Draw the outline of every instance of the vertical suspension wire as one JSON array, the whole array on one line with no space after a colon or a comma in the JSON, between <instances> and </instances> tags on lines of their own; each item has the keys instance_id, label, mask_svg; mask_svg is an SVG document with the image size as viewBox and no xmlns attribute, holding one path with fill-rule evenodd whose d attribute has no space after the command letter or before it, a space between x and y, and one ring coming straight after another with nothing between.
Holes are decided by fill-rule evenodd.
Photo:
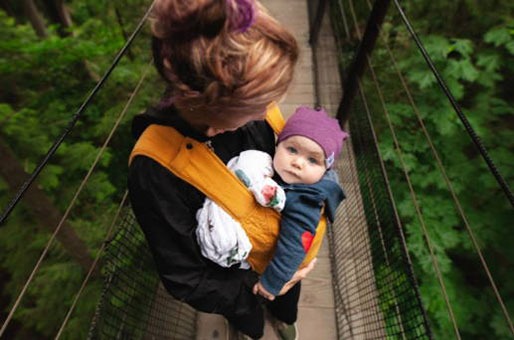
<instances>
[{"instance_id":1,"label":"vertical suspension wire","mask_svg":"<svg viewBox=\"0 0 514 340\"><path fill-rule=\"evenodd\" d=\"M450 319L452 323L457 340L461 338L457 323L447 292L446 288L433 247L427 228L424 221L415 191L411 182L403 156L400 145L393 126L392 125L382 92L372 64L368 56L367 57L368 70L369 69L378 94L381 105L389 127L393 138L394 144L398 154L399 158L410 192L412 201L416 211L430 254L432 262L447 308ZM357 20L354 12L352 14L355 24L356 24ZM370 112L367 112L368 118L371 123L371 117ZM360 36L359 28L356 26L356 28Z\"/></svg>"},{"instance_id":2,"label":"vertical suspension wire","mask_svg":"<svg viewBox=\"0 0 514 340\"><path fill-rule=\"evenodd\" d=\"M368 105L365 93L362 87L362 84L359 78L357 78L357 84L359 93L363 101L369 124L369 126L372 127L371 112ZM362 45L363 35L357 24L357 19L353 2L354 1L350 0L348 2L351 15L354 24L354 28ZM380 222L377 221L378 230L385 261L385 262L389 268L391 265L391 261L389 258L389 254L387 253L383 237L384 234ZM404 340L405 338L405 331L403 327L403 321L399 306L398 300L395 295L394 300L394 306L396 314L400 321L399 323L400 331ZM375 213L374 214L375 218L379 215L377 211L378 209L375 200L371 199L372 206ZM368 67L371 67L368 54L367 53L362 56L367 59L363 63L364 66L367 62ZM372 128L371 128L375 145L378 145L378 139L373 128ZM366 182L369 192L373 191L370 186L370 180ZM378 23L376 28L377 34L381 31ZM386 177L386 186L390 187L387 177ZM371 25L368 21L367 27L371 27ZM397 220L398 226L402 225ZM369 196L373 198L373 194Z\"/></svg>"},{"instance_id":3,"label":"vertical suspension wire","mask_svg":"<svg viewBox=\"0 0 514 340\"><path fill-rule=\"evenodd\" d=\"M319 84L319 75L317 55L316 51L318 46L321 27L322 22L325 15L326 9L328 4L328 0L318 0L318 3L314 10L310 12L313 14L313 20L310 20L311 26L309 33L309 39L308 41L311 48L312 68L312 72L315 78L314 81L314 107L318 107L322 104L320 103Z\"/></svg>"},{"instance_id":4,"label":"vertical suspension wire","mask_svg":"<svg viewBox=\"0 0 514 340\"><path fill-rule=\"evenodd\" d=\"M119 115L108 136L104 142L91 166L81 182L54 231L48 241L32 271L17 298L0 330L0 337L3 335L27 291L30 284L34 278L47 254L56 237L67 218L79 196L100 160L115 132L125 115L132 102L140 88L149 71L152 61L149 62L143 74L123 109Z\"/></svg>"},{"instance_id":5,"label":"vertical suspension wire","mask_svg":"<svg viewBox=\"0 0 514 340\"><path fill-rule=\"evenodd\" d=\"M152 2L135 29L131 36L117 54L110 66L102 77L91 91L86 99L81 105L59 137L54 142L44 157L39 163L31 174L19 189L11 201L10 201L0 217L0 228L4 223L15 207L21 200L26 192L36 179L40 173L45 167L62 143L72 130L82 115L93 99L100 90L132 43L141 30L152 10L155 2Z\"/></svg>"},{"instance_id":6,"label":"vertical suspension wire","mask_svg":"<svg viewBox=\"0 0 514 340\"><path fill-rule=\"evenodd\" d=\"M418 219L420 223L431 258L433 266L443 294L450 319L452 323L457 340L461 338L457 322L449 298L446 288L433 247L421 210L415 190L410 179L406 164L404 160L402 151L389 115L375 72L369 60L367 61L370 63L369 68L378 93L382 108L392 135L394 144L398 155L411 196L411 199L415 208Z\"/></svg>"},{"instance_id":7,"label":"vertical suspension wire","mask_svg":"<svg viewBox=\"0 0 514 340\"><path fill-rule=\"evenodd\" d=\"M126 190L119 205L117 210L107 231L105 239L97 253L97 254L81 286L76 294L72 303L54 339L57 340L59 339L72 314L73 311L82 293L89 281L100 259L111 236L118 219L127 199L128 195L128 191Z\"/></svg>"},{"instance_id":8,"label":"vertical suspension wire","mask_svg":"<svg viewBox=\"0 0 514 340\"><path fill-rule=\"evenodd\" d=\"M366 188L368 192L376 221L378 233L379 233L380 243L385 262L388 267L391 267L391 260L384 241L384 233L382 225L377 217L380 215L378 206L375 201L375 192L372 185L373 180L371 178L372 174L368 171L366 171ZM372 127L371 112L368 101L360 80L358 80L357 84L359 95L362 101L363 108L366 113L366 119L369 125ZM405 334L402 323L402 317L400 311L397 295L393 294L394 306L395 316L399 318L400 334L402 335L402 339L405 339ZM378 139L374 129L371 128L371 134L375 145L378 145ZM378 158L381 166L381 170L385 170L383 163L382 157L377 153ZM389 180L387 176L384 176L384 181L389 189ZM401 222L399 219L395 222L401 227ZM396 211L395 207L394 211Z\"/></svg>"},{"instance_id":9,"label":"vertical suspension wire","mask_svg":"<svg viewBox=\"0 0 514 340\"><path fill-rule=\"evenodd\" d=\"M368 68L369 69L378 94L381 105L389 127L392 135L395 147L396 148L409 189L412 201L416 211L418 219L422 228L426 243L429 250L433 266L447 307L448 313L454 329L457 339L461 339L461 338L457 322L449 298L446 288L433 247L429 234L422 215L421 209L418 203L418 199L409 176L398 139L397 139L396 134L391 122L387 108L385 104L385 100L372 64L368 55L366 56ZM356 16L354 10L352 14L356 29L359 35L361 35L359 29L356 24L357 22ZM367 111L368 119L372 125L371 113ZM353 1L349 0L353 8ZM359 88L361 85L359 81Z\"/></svg>"},{"instance_id":10,"label":"vertical suspension wire","mask_svg":"<svg viewBox=\"0 0 514 340\"><path fill-rule=\"evenodd\" d=\"M412 271L412 265L406 245L405 238L401 229L401 223L398 216L396 207L394 205L394 201L391 194L387 175L384 170L383 162L379 153L373 155L376 160L377 164L380 164L379 176L383 177L385 191L382 195L388 197L389 208L392 213L388 218L392 218L391 223L396 226L394 229L402 254L400 262L404 267L407 282L413 287L415 292L413 297L420 309L421 324L425 331L422 333L431 339L431 334L426 313L422 305L418 290L418 285L415 277ZM335 5L339 6L335 10L343 15L334 24L339 24L339 31L343 28L347 38L351 37L350 36L348 25L342 0L338 0ZM352 334L350 336L362 334L366 334L366 336L376 338L376 337L381 338L385 336L384 330L366 328L365 333L355 333L350 325L349 330ZM377 226L380 230L377 236L382 246L383 253L386 257L386 267L389 259L396 263L393 258L388 257L388 253L384 248L384 237L381 224L381 220L375 215ZM367 174L367 169L365 165L363 170L366 175L360 174L367 178L368 188L371 195L370 199L375 202L375 190L369 182L369 177L372 174ZM344 297L342 295L341 287L338 281L334 279L335 283L335 294L339 300L344 301ZM369 109L363 92L362 87L358 88L358 90L365 110ZM401 333L404 329L407 333L413 328L408 328L408 325L400 324L396 323ZM340 47L344 46L341 37L345 36L336 34L335 36L337 45ZM393 306L395 315L401 313L400 306L396 304ZM335 241L329 238L333 249L335 245ZM397 321L409 323L409 321L401 320L404 318L400 317ZM344 79L347 77L342 70L341 78ZM360 138L358 133L353 134L353 138ZM336 261L332 257L333 266L337 267ZM381 208L373 204L372 209L379 209ZM378 144L375 134L374 139L374 145ZM374 130L371 129L370 136L374 134ZM381 215L383 214L377 211L374 214L378 213ZM351 320L355 321L356 320L353 316ZM391 319L391 318L384 315L385 318ZM357 88L361 84L356 84ZM375 322L380 322L377 318ZM407 334L401 334L405 337ZM336 271L333 275L337 275ZM376 317L379 317L377 313Z\"/></svg>"},{"instance_id":11,"label":"vertical suspension wire","mask_svg":"<svg viewBox=\"0 0 514 340\"><path fill-rule=\"evenodd\" d=\"M474 248L479 258L482 267L488 279L494 294L499 304L505 319L508 325L512 335L514 335L514 329L513 324L507 309L491 273L491 272L472 229L462 206L444 166L440 156L425 125L408 85L399 67L396 59L385 37L382 37L384 45L391 61L395 71L406 94L408 100L415 114L435 160L447 187L451 195L457 210L464 224ZM368 1L368 5L370 5L369 0Z\"/></svg>"},{"instance_id":12,"label":"vertical suspension wire","mask_svg":"<svg viewBox=\"0 0 514 340\"><path fill-rule=\"evenodd\" d=\"M444 80L435 66L424 46L403 9L397 0L393 1L406 27L421 53L427 64L436 78L439 85L449 100L451 104L472 140L478 150L488 166L491 172L500 186L513 208L514 206L514 196L508 184L493 161L478 135L473 128L456 100L447 86Z\"/></svg>"},{"instance_id":13,"label":"vertical suspension wire","mask_svg":"<svg viewBox=\"0 0 514 340\"><path fill-rule=\"evenodd\" d=\"M369 55L374 48L379 31L386 15L390 0L376 0L367 20L364 37L359 37L359 46L344 83L344 90L345 92L336 116L344 122L349 119L349 114L352 102L358 89L357 80L361 78L366 68L366 56ZM356 31L361 31L357 27Z\"/></svg>"},{"instance_id":14,"label":"vertical suspension wire","mask_svg":"<svg viewBox=\"0 0 514 340\"><path fill-rule=\"evenodd\" d=\"M380 166L380 170L385 182L386 186L387 195L389 198L393 212L395 221L398 227L397 228L401 242L401 245L404 251L406 264L407 264L409 278L416 289L416 298L419 305L422 306L421 298L418 289L419 285L415 276L412 270L412 261L409 254L403 229L401 220L396 207L394 197L389 180L384 162L377 146L377 156ZM366 96L360 80L357 81L358 88L365 111L369 126L371 127L371 132L375 145L379 146L378 138L374 129L371 115L371 111L367 102ZM352 0L349 0L350 10L354 23L354 27L360 39L362 39L362 34L357 24L357 20ZM422 310L423 323L427 331L427 336L432 339L432 336L428 322L428 317L424 308L421 308ZM346 32L349 37L348 26L346 19L346 15L343 15ZM366 61L369 68L371 69L372 67L369 56L366 54ZM380 32L379 27L375 28ZM375 82L377 84L376 79Z\"/></svg>"}]
</instances>

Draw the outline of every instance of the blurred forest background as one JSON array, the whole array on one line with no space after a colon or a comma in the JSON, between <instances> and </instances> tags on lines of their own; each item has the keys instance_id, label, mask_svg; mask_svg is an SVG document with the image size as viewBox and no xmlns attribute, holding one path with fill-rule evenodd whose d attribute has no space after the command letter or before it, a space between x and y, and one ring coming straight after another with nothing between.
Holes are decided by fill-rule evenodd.
<instances>
[{"instance_id":1,"label":"blurred forest background","mask_svg":"<svg viewBox=\"0 0 514 340\"><path fill-rule=\"evenodd\" d=\"M20 339L54 338L76 294L106 235L126 188L127 158L133 142L130 130L130 119L159 98L163 90L163 85L152 68L148 24L143 30L51 161L38 178L37 183L11 215L7 223L0 228L0 279L2 323L37 261L43 249L91 166L133 91L147 68L150 72L91 176L74 205L56 240L9 327L8 334ZM0 164L0 202L3 209L15 191L43 157L109 66L148 8L150 2L142 0L109 1L105 0L69 1L57 0L1 1L0 20ZM97 271L85 290L63 334L63 338L78 339L86 338L93 313L101 291L101 274Z\"/></svg>"},{"instance_id":2,"label":"blurred forest background","mask_svg":"<svg viewBox=\"0 0 514 340\"><path fill-rule=\"evenodd\" d=\"M415 113L419 113L459 201L468 224L473 232L512 319L514 311L514 235L514 210L470 138L419 51L401 19L395 6L391 4L380 36L370 59L373 72L368 69L363 76L362 84L395 202L402 222L424 306L427 310L431 328L436 339L456 338L453 327L425 240L412 195L404 173L408 173L442 276L461 336L465 339L511 339L512 335L467 232L466 225L458 210ZM400 2L444 80L507 182L512 186L514 176L514 3L510 1L440 1L413 0ZM331 11L335 30L341 38L342 52L341 65L349 65L358 45L359 31L363 32L370 12L370 1L349 1L331 1ZM351 115L366 115L363 106L355 104ZM404 87L410 90L411 101ZM347 37L345 26L350 29Z\"/></svg>"},{"instance_id":3,"label":"blurred forest background","mask_svg":"<svg viewBox=\"0 0 514 340\"><path fill-rule=\"evenodd\" d=\"M100 247L126 188L127 158L133 142L130 131L130 118L159 99L164 87L152 68L148 30L146 26L93 102L5 225L0 226L0 318L3 322L52 233L98 154L136 85L146 70L150 72L74 206L21 304L7 333L7 338L44 339L55 336L87 271ZM393 124L401 127L397 134L429 231L463 338L484 339L511 339L507 325L472 248L466 231L415 117L389 58L385 42L391 47L448 174L512 317L514 309L514 216L512 208L467 135L458 119L392 8L371 59L388 101L387 107ZM0 208L5 207L23 181L43 157L113 60L147 9L150 1L138 0L0 0L0 192ZM429 53L508 183L512 184L514 177L514 86L514 3L509 0L472 1L412 0L404 4ZM421 293L436 339L454 338L442 294L434 272L386 120L377 114L375 127L405 231ZM63 333L65 339L85 338L101 291L100 269L87 287ZM347 47L340 61L346 65L355 51L358 42L352 38L344 38ZM359 27L364 28L369 9L365 2L355 3ZM377 96L370 98L372 111L380 112ZM370 93L374 86L366 75L363 86Z\"/></svg>"}]
</instances>

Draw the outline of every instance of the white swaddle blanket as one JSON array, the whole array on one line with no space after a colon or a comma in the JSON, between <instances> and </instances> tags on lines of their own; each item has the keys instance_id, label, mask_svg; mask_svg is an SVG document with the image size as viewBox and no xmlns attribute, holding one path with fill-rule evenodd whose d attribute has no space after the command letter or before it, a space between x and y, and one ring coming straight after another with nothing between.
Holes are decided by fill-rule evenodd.
<instances>
[{"instance_id":1,"label":"white swaddle blanket","mask_svg":"<svg viewBox=\"0 0 514 340\"><path fill-rule=\"evenodd\" d=\"M250 268L245 260L250 252L252 246L242 226L211 199L206 198L203 207L197 213L198 226L196 230L197 240L200 246L202 255L223 267L229 267L239 262L241 268ZM285 204L285 194L283 190L276 182L271 179L273 175L272 160L269 154L255 150L249 150L243 152L238 156L231 159L227 165L249 189L253 194L259 204L281 211Z\"/></svg>"}]
</instances>

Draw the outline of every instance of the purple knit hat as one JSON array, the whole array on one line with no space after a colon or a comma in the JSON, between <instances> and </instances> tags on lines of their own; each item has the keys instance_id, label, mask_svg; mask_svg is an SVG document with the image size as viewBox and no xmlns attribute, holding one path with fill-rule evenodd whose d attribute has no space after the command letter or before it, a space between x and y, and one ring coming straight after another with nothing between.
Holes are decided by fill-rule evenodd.
<instances>
[{"instance_id":1,"label":"purple knit hat","mask_svg":"<svg viewBox=\"0 0 514 340\"><path fill-rule=\"evenodd\" d=\"M325 154L325 158L326 167L330 168L340 153L342 148L343 142L349 135L341 129L339 123L335 118L331 118L324 109L313 109L306 106L299 106L293 115L289 117L282 131L278 136L277 144L278 143L292 136L297 135L306 137L314 141L321 146Z\"/></svg>"}]
</instances>

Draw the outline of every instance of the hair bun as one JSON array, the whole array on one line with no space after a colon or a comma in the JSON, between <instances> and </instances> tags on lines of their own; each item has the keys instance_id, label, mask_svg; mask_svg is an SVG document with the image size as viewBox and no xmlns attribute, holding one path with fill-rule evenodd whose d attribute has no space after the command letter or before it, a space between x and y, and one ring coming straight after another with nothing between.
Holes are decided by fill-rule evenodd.
<instances>
[{"instance_id":1,"label":"hair bun","mask_svg":"<svg viewBox=\"0 0 514 340\"><path fill-rule=\"evenodd\" d=\"M173 39L188 40L202 36L210 38L217 36L225 25L227 15L226 4L225 0L156 0L152 15L154 20L153 27L153 33L157 38L164 39Z\"/></svg>"}]
</instances>

